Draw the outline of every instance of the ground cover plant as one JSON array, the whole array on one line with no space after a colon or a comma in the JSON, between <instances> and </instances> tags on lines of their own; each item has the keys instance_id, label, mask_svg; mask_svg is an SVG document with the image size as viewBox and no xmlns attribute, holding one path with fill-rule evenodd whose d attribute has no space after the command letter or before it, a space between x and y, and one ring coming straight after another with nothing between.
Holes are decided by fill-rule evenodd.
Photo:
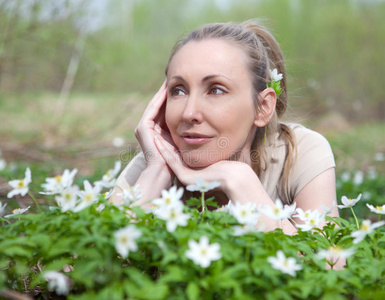
<instances>
[{"instance_id":1,"label":"ground cover plant","mask_svg":"<svg viewBox=\"0 0 385 300\"><path fill-rule=\"evenodd\" d=\"M152 208L145 211L131 204L140 196L140 186L121 192L125 202L120 205L110 203L108 199L121 165L117 162L114 168L91 183L83 178L76 178L77 170L66 170L61 174L34 184L34 174L28 167L18 179L9 180L9 197L30 197L34 202L28 208L11 210L13 200L3 201L0 208L1 219L0 252L0 290L3 295L13 290L40 299L64 297L71 299L252 299L256 297L268 299L382 299L385 295L385 222L380 220L385 211L385 206L375 202L382 187L381 176L363 178L362 182L354 181L355 176L339 178L339 192L351 188L354 193L341 198L340 212L350 211L354 213L342 218L330 218L327 214L330 208L323 207L320 211L304 212L292 206L283 207L277 200L275 212L251 206L232 205L216 208L213 199L205 199L205 191L216 185L198 180L196 186L186 187L203 192L200 199L191 199L184 205L180 200L184 191L175 187L163 192L161 198L154 199ZM266 233L261 231L262 224L255 222L263 212L278 221L296 214L306 221L295 236L285 235L281 229ZM371 199L365 199L353 189L370 187ZM345 270L333 270L336 261L347 258ZM322 230L315 228L325 218L328 223ZM44 201L37 201L38 192L44 193ZM360 210L365 218L356 217ZM361 208L354 212L361 203Z\"/></svg>"}]
</instances>

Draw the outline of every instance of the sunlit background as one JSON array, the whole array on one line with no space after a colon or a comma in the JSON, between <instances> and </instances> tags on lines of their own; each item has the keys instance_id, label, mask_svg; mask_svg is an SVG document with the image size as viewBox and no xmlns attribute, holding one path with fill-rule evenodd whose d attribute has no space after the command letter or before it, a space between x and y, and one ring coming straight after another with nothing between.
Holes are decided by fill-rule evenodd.
<instances>
[{"instance_id":1,"label":"sunlit background","mask_svg":"<svg viewBox=\"0 0 385 300\"><path fill-rule=\"evenodd\" d=\"M286 0L51 0L0 0L0 145L2 159L8 167L14 163L44 165L48 172L61 171L63 167L80 167L84 175L103 170L118 158L126 162L138 148L133 131L147 103L163 81L165 66L171 49L179 37L200 25L209 22L243 21L257 18L272 31L283 49L287 65L290 109L285 119L298 121L324 134L332 144L336 156L338 172L358 169L365 172L374 167L380 172L384 170L385 136L384 132L385 108L384 80L385 76L385 2L370 0Z\"/></svg>"}]
</instances>

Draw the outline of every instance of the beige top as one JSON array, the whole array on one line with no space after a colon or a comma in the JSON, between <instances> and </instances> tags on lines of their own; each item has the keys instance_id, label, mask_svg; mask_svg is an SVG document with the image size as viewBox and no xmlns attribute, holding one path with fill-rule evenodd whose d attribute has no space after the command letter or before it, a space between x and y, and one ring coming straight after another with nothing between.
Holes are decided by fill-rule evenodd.
<instances>
[{"instance_id":1,"label":"beige top","mask_svg":"<svg viewBox=\"0 0 385 300\"><path fill-rule=\"evenodd\" d=\"M268 153L271 153L271 159L267 169L263 171L259 179L272 200L279 199L284 203L292 203L296 196L310 181L323 172L330 168L335 167L334 157L330 146L328 142L322 135L303 126L298 124L288 124L295 134L297 145L297 158L291 169L288 186L288 199L282 191L281 177L286 153L286 142L277 137L274 143L267 148ZM147 167L143 153L141 152L132 159L119 177L118 182L124 178L130 186L134 185L142 171Z\"/></svg>"}]
</instances>

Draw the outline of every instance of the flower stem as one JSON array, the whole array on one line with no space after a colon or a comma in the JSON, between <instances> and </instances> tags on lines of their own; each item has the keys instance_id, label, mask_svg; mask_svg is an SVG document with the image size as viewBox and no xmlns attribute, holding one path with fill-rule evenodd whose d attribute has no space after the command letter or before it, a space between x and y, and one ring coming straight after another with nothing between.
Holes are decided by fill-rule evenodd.
<instances>
[{"instance_id":1,"label":"flower stem","mask_svg":"<svg viewBox=\"0 0 385 300\"><path fill-rule=\"evenodd\" d=\"M36 199L31 192L28 192L28 194L33 200L39 212L43 212L43 211L40 206Z\"/></svg>"},{"instance_id":2,"label":"flower stem","mask_svg":"<svg viewBox=\"0 0 385 300\"><path fill-rule=\"evenodd\" d=\"M358 230L360 228L357 218L354 212L353 207L351 207L351 210L355 220L357 228Z\"/></svg>"},{"instance_id":3,"label":"flower stem","mask_svg":"<svg viewBox=\"0 0 385 300\"><path fill-rule=\"evenodd\" d=\"M205 210L206 209L205 205L204 194L206 193L202 192L201 198L202 212L202 214Z\"/></svg>"}]
</instances>

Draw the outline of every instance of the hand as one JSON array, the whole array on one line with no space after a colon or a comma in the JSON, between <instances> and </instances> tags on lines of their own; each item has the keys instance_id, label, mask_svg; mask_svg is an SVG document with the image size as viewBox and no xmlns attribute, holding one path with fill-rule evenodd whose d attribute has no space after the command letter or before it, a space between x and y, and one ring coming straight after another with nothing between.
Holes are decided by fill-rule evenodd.
<instances>
[{"instance_id":1,"label":"hand","mask_svg":"<svg viewBox=\"0 0 385 300\"><path fill-rule=\"evenodd\" d=\"M164 143L169 143L173 145L171 137L167 131L163 128L167 128L165 124L165 108L167 96L167 83L166 80L149 103L138 125L135 130L135 135L145 156L148 168L156 167L157 168L165 168L169 173L171 181L174 174L168 167L162 156L160 154L154 142L154 138L156 134L162 138Z\"/></svg>"}]
</instances>

